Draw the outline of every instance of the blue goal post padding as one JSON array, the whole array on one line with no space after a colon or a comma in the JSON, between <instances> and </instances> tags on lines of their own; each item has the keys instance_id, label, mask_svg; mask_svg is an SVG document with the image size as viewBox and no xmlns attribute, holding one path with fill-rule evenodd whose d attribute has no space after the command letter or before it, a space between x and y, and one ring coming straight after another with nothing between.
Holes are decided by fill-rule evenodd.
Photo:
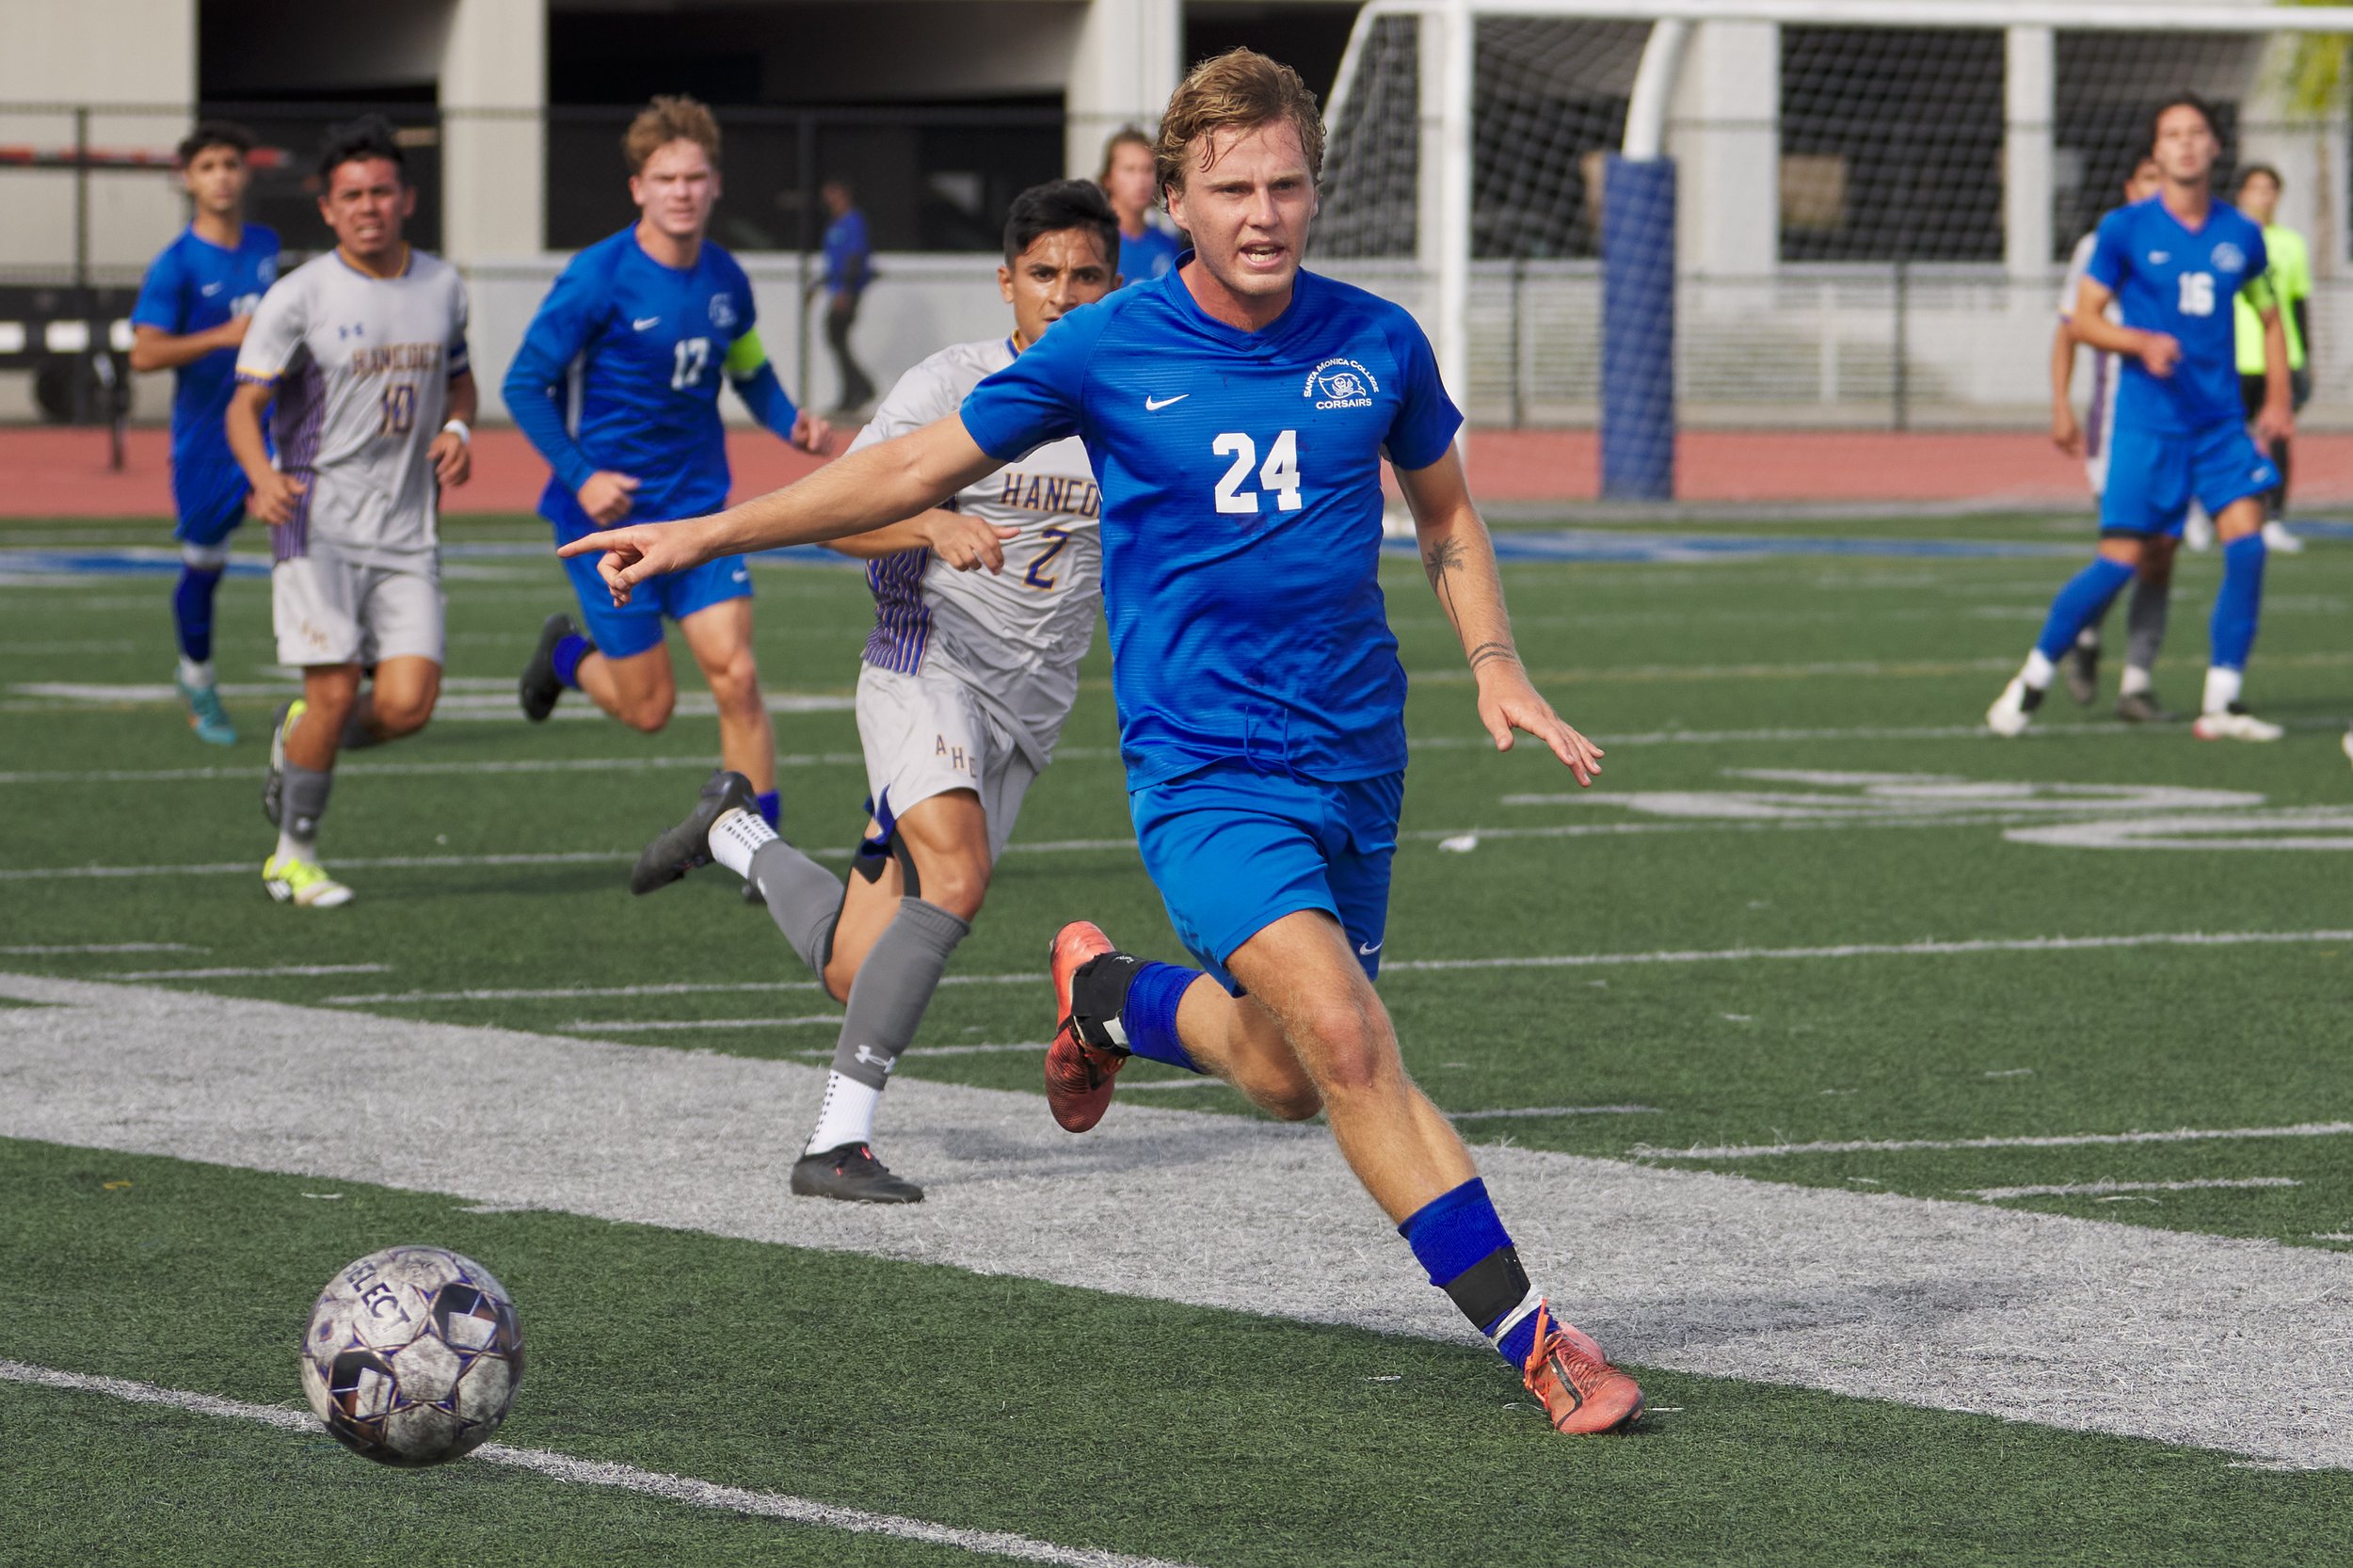
<instances>
[{"instance_id":1,"label":"blue goal post padding","mask_svg":"<svg viewBox=\"0 0 2353 1568\"><path fill-rule=\"evenodd\" d=\"M1673 495L1675 426L1674 384L1674 308L1676 201L1675 167L1669 159L1630 160L1614 154L1605 160L1602 248L1602 336L1600 404L1601 494L1607 500L1672 500Z\"/></svg>"}]
</instances>

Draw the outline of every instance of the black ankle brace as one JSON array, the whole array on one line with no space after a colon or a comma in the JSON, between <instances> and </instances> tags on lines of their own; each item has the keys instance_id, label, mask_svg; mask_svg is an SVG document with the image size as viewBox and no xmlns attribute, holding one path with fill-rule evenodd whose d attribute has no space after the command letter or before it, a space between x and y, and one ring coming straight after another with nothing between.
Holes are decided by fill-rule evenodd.
<instances>
[{"instance_id":1,"label":"black ankle brace","mask_svg":"<svg viewBox=\"0 0 2353 1568\"><path fill-rule=\"evenodd\" d=\"M1495 1250L1443 1288L1470 1322L1482 1334L1525 1299L1532 1287L1513 1245L1507 1245Z\"/></svg>"},{"instance_id":2,"label":"black ankle brace","mask_svg":"<svg viewBox=\"0 0 2353 1568\"><path fill-rule=\"evenodd\" d=\"M1108 1049L1125 1049L1124 1029L1115 1034L1128 988L1144 965L1142 960L1125 953L1110 952L1086 961L1074 974L1072 985L1072 1017L1080 1038L1090 1045Z\"/></svg>"}]
</instances>

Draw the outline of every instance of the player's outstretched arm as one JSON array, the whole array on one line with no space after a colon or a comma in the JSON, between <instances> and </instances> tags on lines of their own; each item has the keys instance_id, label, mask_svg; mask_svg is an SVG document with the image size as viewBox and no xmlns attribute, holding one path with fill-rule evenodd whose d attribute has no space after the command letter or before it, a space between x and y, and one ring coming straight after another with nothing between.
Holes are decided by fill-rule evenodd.
<instances>
[{"instance_id":1,"label":"player's outstretched arm","mask_svg":"<svg viewBox=\"0 0 2353 1568\"><path fill-rule=\"evenodd\" d=\"M1513 642L1492 540L1470 497L1458 456L1450 446L1437 461L1418 471L1398 470L1399 481L1416 522L1419 551L1428 577L1463 646L1478 685L1480 716L1499 751L1512 748L1515 729L1542 739L1584 787L1599 773L1602 750L1561 719L1531 683Z\"/></svg>"},{"instance_id":2,"label":"player's outstretched arm","mask_svg":"<svg viewBox=\"0 0 2353 1568\"><path fill-rule=\"evenodd\" d=\"M983 568L1000 575L1004 565L1002 546L1019 535L1018 527L994 524L955 510L937 507L883 528L827 542L824 548L852 558L872 560L915 548L928 550L952 568L962 571Z\"/></svg>"},{"instance_id":3,"label":"player's outstretched arm","mask_svg":"<svg viewBox=\"0 0 2353 1568\"><path fill-rule=\"evenodd\" d=\"M601 552L599 568L618 604L627 604L632 586L651 577L680 570L718 557L868 533L933 508L961 488L1004 465L977 445L957 417L952 415L905 435L852 453L792 485L703 519L621 527L589 535L560 547L563 557Z\"/></svg>"}]
</instances>

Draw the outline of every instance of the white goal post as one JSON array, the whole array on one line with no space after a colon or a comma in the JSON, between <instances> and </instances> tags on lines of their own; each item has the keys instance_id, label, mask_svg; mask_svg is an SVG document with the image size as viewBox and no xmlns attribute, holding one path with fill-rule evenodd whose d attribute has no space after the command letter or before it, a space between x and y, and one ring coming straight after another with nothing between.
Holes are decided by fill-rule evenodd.
<instances>
[{"instance_id":1,"label":"white goal post","mask_svg":"<svg viewBox=\"0 0 2353 1568\"><path fill-rule=\"evenodd\" d=\"M1831 337L1739 346L1718 330L1675 343L1681 397L1721 423L1770 423L1778 364L1802 350L1820 367L1792 418L1835 425L1893 388L1894 422L2018 423L2020 392L1938 345L1971 312L1986 317L1998 286L2047 339L2050 298L2069 245L2113 197L2120 152L2156 100L2185 88L2224 104L2226 162L2266 161L2288 172L2281 216L2313 231L2315 270L2345 270L2353 184L2353 113L2346 101L2353 6L1923 0L1369 0L1356 19L1327 108L1330 140L1317 252L1332 269L1405 300L1428 327L1449 382L1482 424L1585 424L1596 420L1605 169L1668 159L1669 245L1687 315L1695 285L1721 302L1739 290L1810 288ZM1862 298L1913 293L1887 313L1894 327L1846 339ZM1944 291L1973 290L1955 328L1938 316ZM2353 373L2340 397L2353 414Z\"/></svg>"}]
</instances>

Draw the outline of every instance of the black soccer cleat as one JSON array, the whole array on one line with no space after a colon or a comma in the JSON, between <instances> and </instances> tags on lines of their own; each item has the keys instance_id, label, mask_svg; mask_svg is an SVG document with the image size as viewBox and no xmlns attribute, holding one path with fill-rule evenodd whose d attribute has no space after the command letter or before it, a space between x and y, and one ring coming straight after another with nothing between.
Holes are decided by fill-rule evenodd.
<instances>
[{"instance_id":1,"label":"black soccer cleat","mask_svg":"<svg viewBox=\"0 0 2353 1568\"><path fill-rule=\"evenodd\" d=\"M2101 646L2097 637L2089 640L2081 639L2070 650L2062 667L2064 678L2070 696L2077 704L2088 706L2096 701L2099 694L2099 671Z\"/></svg>"},{"instance_id":2,"label":"black soccer cleat","mask_svg":"<svg viewBox=\"0 0 2353 1568\"><path fill-rule=\"evenodd\" d=\"M2124 722L2137 724L2160 724L2176 722L2179 716L2163 707L2153 689L2120 696L2115 708L2115 716Z\"/></svg>"},{"instance_id":3,"label":"black soccer cleat","mask_svg":"<svg viewBox=\"0 0 2353 1568\"><path fill-rule=\"evenodd\" d=\"M720 770L706 782L694 810L680 823L661 834L645 848L632 871L629 884L633 894L642 895L680 880L693 870L712 863L708 839L712 824L728 810L757 811L757 798L747 778L739 773Z\"/></svg>"},{"instance_id":4,"label":"black soccer cleat","mask_svg":"<svg viewBox=\"0 0 2353 1568\"><path fill-rule=\"evenodd\" d=\"M522 712L532 723L545 722L552 714L565 688L556 674L554 659L557 647L567 637L577 633L577 626L568 615L559 613L547 617L533 654L520 679L519 696Z\"/></svg>"},{"instance_id":5,"label":"black soccer cleat","mask_svg":"<svg viewBox=\"0 0 2353 1568\"><path fill-rule=\"evenodd\" d=\"M923 1188L889 1171L864 1143L851 1143L819 1154L806 1155L793 1164L789 1186L793 1194L871 1204L909 1204L923 1201Z\"/></svg>"}]
</instances>

